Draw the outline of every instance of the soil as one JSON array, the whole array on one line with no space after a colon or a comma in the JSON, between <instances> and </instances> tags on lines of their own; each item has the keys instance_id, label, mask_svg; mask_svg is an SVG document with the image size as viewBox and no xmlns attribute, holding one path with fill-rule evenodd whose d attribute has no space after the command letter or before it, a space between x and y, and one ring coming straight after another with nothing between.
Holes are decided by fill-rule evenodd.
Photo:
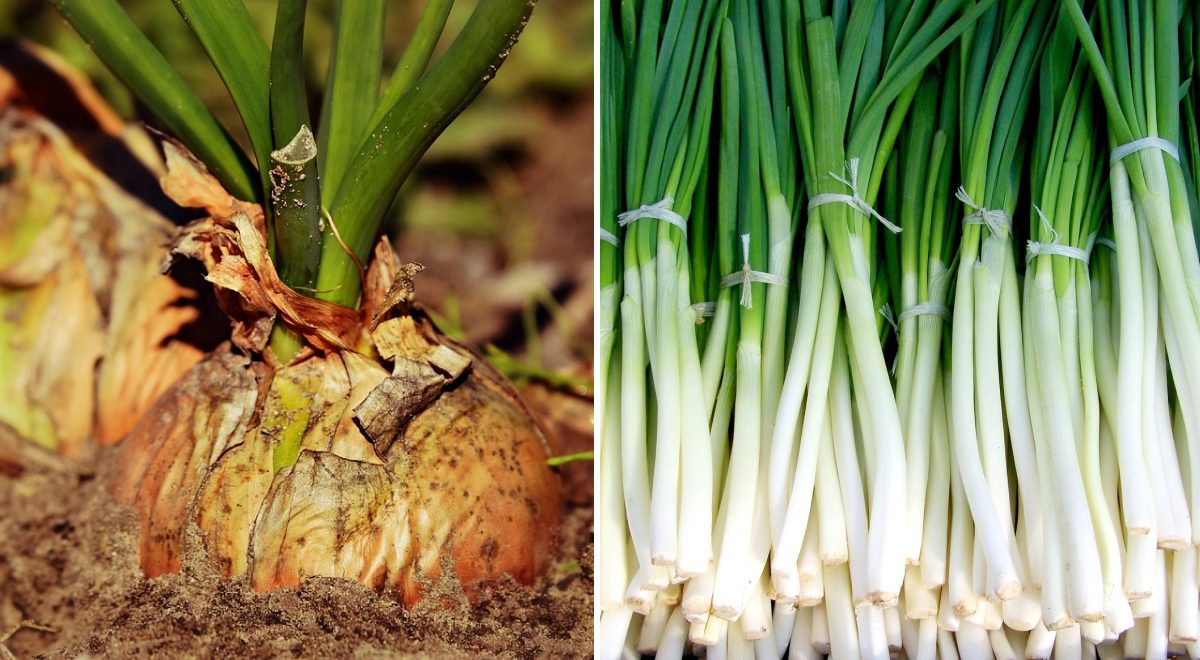
<instances>
[{"instance_id":1,"label":"soil","mask_svg":"<svg viewBox=\"0 0 1200 660\"><path fill-rule=\"evenodd\" d=\"M194 541L181 573L147 580L138 566L137 523L134 509L115 503L103 489L101 471L31 471L17 477L0 476L0 626L3 631L24 619L55 630L21 629L5 645L18 657L213 657L444 657L565 658L591 655L591 506L568 506L557 563L550 573L527 587L509 579L485 590L476 605L469 604L453 577L443 577L434 586L433 595L407 612L397 599L342 579L310 578L297 588L256 595L243 579L223 580Z\"/></svg>"}]
</instances>

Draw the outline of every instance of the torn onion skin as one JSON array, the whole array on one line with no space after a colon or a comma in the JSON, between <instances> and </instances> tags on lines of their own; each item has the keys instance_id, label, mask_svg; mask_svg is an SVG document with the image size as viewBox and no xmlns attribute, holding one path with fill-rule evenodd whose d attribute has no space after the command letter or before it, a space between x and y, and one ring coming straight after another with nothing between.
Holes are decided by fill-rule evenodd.
<instances>
[{"instance_id":1,"label":"torn onion skin","mask_svg":"<svg viewBox=\"0 0 1200 660\"><path fill-rule=\"evenodd\" d=\"M25 458L53 453L79 462L91 459L98 445L114 442L127 433L156 398L204 356L204 351L183 338L184 326L199 325L204 307L191 297L196 293L158 271L174 228L169 218L180 210L157 187L157 177L164 172L161 158L143 129L124 123L85 78L48 50L26 42L10 41L0 44L0 168L9 174L0 190L0 402L0 420Z\"/></svg>"},{"instance_id":2,"label":"torn onion skin","mask_svg":"<svg viewBox=\"0 0 1200 660\"><path fill-rule=\"evenodd\" d=\"M428 581L441 575L445 556L470 597L480 584L507 574L527 584L546 568L552 556L561 515L558 478L547 465L544 436L509 384L477 358L408 421L399 420L394 439L369 438L362 432L355 411L370 392L354 385L364 380L382 383L389 376L380 364L352 352L314 357L270 373L263 363L242 357L227 347L202 362L157 402L123 443L109 485L115 497L136 507L142 527L141 564L148 576L180 571L188 522L197 522L209 554L227 576L247 574L256 591L297 586L305 576L329 576L353 579L371 587L398 591L407 605L419 600ZM290 434L299 436L299 452L291 465L273 467L273 455ZM305 410L290 406L279 393L285 381L317 388L304 392ZM405 323L410 333L432 324Z\"/></svg>"}]
</instances>

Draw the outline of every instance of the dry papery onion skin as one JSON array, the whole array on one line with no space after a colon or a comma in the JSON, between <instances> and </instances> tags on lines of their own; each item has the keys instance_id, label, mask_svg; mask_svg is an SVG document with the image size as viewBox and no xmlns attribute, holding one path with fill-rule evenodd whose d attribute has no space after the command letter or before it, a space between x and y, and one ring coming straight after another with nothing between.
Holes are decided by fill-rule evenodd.
<instances>
[{"instance_id":1,"label":"dry papery onion skin","mask_svg":"<svg viewBox=\"0 0 1200 660\"><path fill-rule=\"evenodd\" d=\"M394 589L410 604L421 598L425 585L450 566L471 596L477 584L507 574L528 583L546 567L554 550L561 513L558 478L548 465L545 436L511 385L480 357L443 335L411 300L413 265L400 266L385 239L374 252L361 313L300 295L282 285L266 251L258 218L242 203L195 191L215 190L211 176L181 148L169 144L164 188L176 201L204 208L214 215L187 226L174 242L173 255L201 261L233 326L232 345L213 353L160 399L124 441L110 484L114 496L137 507L142 525L141 562L148 576L180 570L187 525L194 520L202 531L209 554L228 576L247 574L255 590L295 586L307 576L347 577L378 589ZM270 325L279 318L309 345L290 365L274 365L244 356L264 351Z\"/></svg>"}]
</instances>

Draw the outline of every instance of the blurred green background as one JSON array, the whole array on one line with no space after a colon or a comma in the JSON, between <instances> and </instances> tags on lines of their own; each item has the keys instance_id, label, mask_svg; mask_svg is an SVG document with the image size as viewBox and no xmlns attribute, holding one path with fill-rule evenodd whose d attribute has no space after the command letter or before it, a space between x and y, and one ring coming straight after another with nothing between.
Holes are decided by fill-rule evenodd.
<instances>
[{"instance_id":1,"label":"blurred green background","mask_svg":"<svg viewBox=\"0 0 1200 660\"><path fill-rule=\"evenodd\" d=\"M445 329L474 343L522 357L523 363L507 369L577 369L590 361L592 316L592 4L590 0L540 0L525 31L495 80L437 141L404 188L392 214L388 231L403 261L422 261L428 269L417 279L417 297L440 317ZM0 0L0 38L17 36L46 45L88 74L117 110L128 118L154 123L45 0ZM245 142L239 118L221 82L169 0L122 0L122 6L233 133ZM317 118L331 43L335 0L310 0L305 47L311 109ZM386 29L385 82L411 32L425 2L396 0L389 7ZM276 4L274 0L244 0L269 43ZM461 0L456 4L439 48L445 48L465 22L476 2Z\"/></svg>"}]
</instances>

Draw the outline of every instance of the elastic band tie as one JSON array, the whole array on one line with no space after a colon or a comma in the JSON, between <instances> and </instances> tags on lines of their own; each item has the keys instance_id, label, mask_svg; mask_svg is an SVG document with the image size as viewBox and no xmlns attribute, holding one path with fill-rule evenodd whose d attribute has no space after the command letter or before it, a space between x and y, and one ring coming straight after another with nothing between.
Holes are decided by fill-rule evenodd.
<instances>
[{"instance_id":1,"label":"elastic band tie","mask_svg":"<svg viewBox=\"0 0 1200 660\"><path fill-rule=\"evenodd\" d=\"M989 209L975 202L961 185L955 193L956 198L965 205L975 210L963 218L963 224L979 224L986 225L993 235L998 235L1011 229L1011 218L1006 211L998 209Z\"/></svg>"},{"instance_id":2,"label":"elastic band tie","mask_svg":"<svg viewBox=\"0 0 1200 660\"><path fill-rule=\"evenodd\" d=\"M677 227L686 235L687 231L686 222L683 217L672 210L673 198L668 195L658 202L648 205L643 205L636 209L620 213L617 218L619 226L624 227L631 223L640 219L648 218L660 220Z\"/></svg>"},{"instance_id":3,"label":"elastic band tie","mask_svg":"<svg viewBox=\"0 0 1200 660\"><path fill-rule=\"evenodd\" d=\"M847 179L832 172L828 173L833 179L849 187L851 194L835 193L821 193L810 198L807 208L811 211L818 206L835 203L844 203L864 214L877 220L893 233L900 233L902 228L891 222L875 210L863 199L859 195L857 187L858 166L859 158L852 158L845 164L849 175Z\"/></svg>"},{"instance_id":4,"label":"elastic band tie","mask_svg":"<svg viewBox=\"0 0 1200 660\"><path fill-rule=\"evenodd\" d=\"M1100 237L1095 240L1095 244L1098 245L1104 246L1115 252L1117 249L1117 245L1114 240L1106 237Z\"/></svg>"},{"instance_id":5,"label":"elastic band tie","mask_svg":"<svg viewBox=\"0 0 1200 660\"><path fill-rule=\"evenodd\" d=\"M620 247L620 241L616 235L603 228L599 228L599 237L602 242L606 242L616 247Z\"/></svg>"},{"instance_id":6,"label":"elastic band tie","mask_svg":"<svg viewBox=\"0 0 1200 660\"><path fill-rule=\"evenodd\" d=\"M884 303L878 310L881 316L890 324L894 331L898 331L898 327L896 318L892 310L890 303Z\"/></svg>"},{"instance_id":7,"label":"elastic band tie","mask_svg":"<svg viewBox=\"0 0 1200 660\"><path fill-rule=\"evenodd\" d=\"M704 318L714 316L716 308L716 302L699 302L689 305L695 315L697 324L701 324L704 322Z\"/></svg>"},{"instance_id":8,"label":"elastic band tie","mask_svg":"<svg viewBox=\"0 0 1200 660\"><path fill-rule=\"evenodd\" d=\"M741 234L744 261L742 269L726 276L719 282L722 289L740 285L742 287L740 303L745 308L752 308L752 293L750 284L754 282L786 287L787 283L786 278L771 273L752 270L749 260L750 233Z\"/></svg>"},{"instance_id":9,"label":"elastic band tie","mask_svg":"<svg viewBox=\"0 0 1200 660\"><path fill-rule=\"evenodd\" d=\"M1048 243L1029 240L1027 247L1027 261L1031 262L1034 258L1045 255L1060 256L1081 261L1086 265L1090 260L1090 249L1085 249L1059 243L1059 235L1040 208L1034 204L1034 208L1044 225L1052 233L1052 241ZM1089 244L1095 239L1095 234L1089 240Z\"/></svg>"},{"instance_id":10,"label":"elastic band tie","mask_svg":"<svg viewBox=\"0 0 1200 660\"><path fill-rule=\"evenodd\" d=\"M924 315L931 315L936 316L945 321L950 321L951 317L949 308L945 305L940 303L930 301L926 301L912 306L902 312L897 319L897 323L901 325L906 321L913 318Z\"/></svg>"},{"instance_id":11,"label":"elastic band tie","mask_svg":"<svg viewBox=\"0 0 1200 660\"><path fill-rule=\"evenodd\" d=\"M1119 146L1110 153L1110 167L1126 157L1145 149L1158 149L1177 161L1181 160L1176 145L1165 139L1155 136L1148 136Z\"/></svg>"}]
</instances>

